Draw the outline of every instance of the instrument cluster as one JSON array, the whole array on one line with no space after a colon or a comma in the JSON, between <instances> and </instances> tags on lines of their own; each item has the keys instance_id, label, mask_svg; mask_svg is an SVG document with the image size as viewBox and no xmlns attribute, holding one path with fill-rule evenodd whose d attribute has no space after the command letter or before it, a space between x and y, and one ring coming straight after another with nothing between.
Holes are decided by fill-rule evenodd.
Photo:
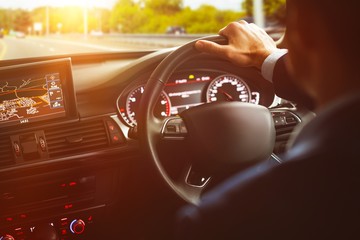
<instances>
[{"instance_id":1,"label":"instrument cluster","mask_svg":"<svg viewBox=\"0 0 360 240\"><path fill-rule=\"evenodd\" d=\"M199 105L207 103L223 101L237 101L256 104L269 105L262 98L261 89L249 80L234 74L219 71L201 70L195 71L183 71L174 73L166 84L154 110L154 115L159 118L163 118L171 116L175 116L187 109ZM124 122L130 127L135 127L137 124L137 112L140 105L141 97L144 91L146 82L146 78L137 81L122 92L118 98L117 103L117 109Z\"/></svg>"}]
</instances>

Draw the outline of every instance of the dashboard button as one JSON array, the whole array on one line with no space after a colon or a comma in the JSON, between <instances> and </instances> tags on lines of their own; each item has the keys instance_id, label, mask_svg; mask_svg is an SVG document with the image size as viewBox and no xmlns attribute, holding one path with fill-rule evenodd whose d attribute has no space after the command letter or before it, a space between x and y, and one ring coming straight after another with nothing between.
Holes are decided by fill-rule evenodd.
<instances>
[{"instance_id":1,"label":"dashboard button","mask_svg":"<svg viewBox=\"0 0 360 240\"><path fill-rule=\"evenodd\" d=\"M0 240L14 240L16 239L12 236L7 234L8 235L6 235L2 237L0 237Z\"/></svg>"},{"instance_id":2,"label":"dashboard button","mask_svg":"<svg viewBox=\"0 0 360 240\"><path fill-rule=\"evenodd\" d=\"M72 221L70 225L70 231L75 234L79 235L83 233L85 230L85 222L83 220L79 219L76 219Z\"/></svg>"},{"instance_id":3,"label":"dashboard button","mask_svg":"<svg viewBox=\"0 0 360 240\"><path fill-rule=\"evenodd\" d=\"M111 139L111 143L114 144L118 144L123 143L123 139L122 135L118 132L114 132L110 134Z\"/></svg>"},{"instance_id":4,"label":"dashboard button","mask_svg":"<svg viewBox=\"0 0 360 240\"><path fill-rule=\"evenodd\" d=\"M179 126L173 125L170 125L166 126L166 128L165 133L169 133L169 134L173 133L177 133L179 132L178 127Z\"/></svg>"},{"instance_id":5,"label":"dashboard button","mask_svg":"<svg viewBox=\"0 0 360 240\"><path fill-rule=\"evenodd\" d=\"M112 121L108 120L109 121L106 121L107 126L110 133L115 132L119 131L118 130L115 125Z\"/></svg>"},{"instance_id":6,"label":"dashboard button","mask_svg":"<svg viewBox=\"0 0 360 240\"><path fill-rule=\"evenodd\" d=\"M181 118L176 118L168 120L168 121L165 125L163 132L164 136L167 137L184 137L187 133L187 129L185 125L185 124Z\"/></svg>"},{"instance_id":7,"label":"dashboard button","mask_svg":"<svg viewBox=\"0 0 360 240\"><path fill-rule=\"evenodd\" d=\"M45 152L46 150L46 142L44 138L43 137L39 137L39 144L42 151Z\"/></svg>"}]
</instances>

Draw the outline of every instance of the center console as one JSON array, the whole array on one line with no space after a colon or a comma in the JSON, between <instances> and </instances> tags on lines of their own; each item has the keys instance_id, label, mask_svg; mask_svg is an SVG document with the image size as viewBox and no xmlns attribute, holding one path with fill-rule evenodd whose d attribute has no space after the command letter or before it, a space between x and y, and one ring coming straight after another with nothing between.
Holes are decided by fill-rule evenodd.
<instances>
[{"instance_id":1,"label":"center console","mask_svg":"<svg viewBox=\"0 0 360 240\"><path fill-rule=\"evenodd\" d=\"M0 213L0 239L32 240L54 239L46 236L53 233L61 240L86 239L91 239L97 232L103 218L104 218L106 209L111 200L111 196L116 187L116 175L114 170L101 170L103 171L77 173L72 171L58 173L44 174L34 177L5 182L0 183L0 204L1 208ZM106 188L100 186L107 186Z\"/></svg>"},{"instance_id":2,"label":"center console","mask_svg":"<svg viewBox=\"0 0 360 240\"><path fill-rule=\"evenodd\" d=\"M55 240L98 239L95 235L99 233L99 229L114 198L114 194L117 190L117 169L102 165L103 152L110 151L124 143L124 137L116 123L108 116L102 116L91 119L80 119L77 109L70 58L5 67L0 67L0 227L0 240Z\"/></svg>"}]
</instances>

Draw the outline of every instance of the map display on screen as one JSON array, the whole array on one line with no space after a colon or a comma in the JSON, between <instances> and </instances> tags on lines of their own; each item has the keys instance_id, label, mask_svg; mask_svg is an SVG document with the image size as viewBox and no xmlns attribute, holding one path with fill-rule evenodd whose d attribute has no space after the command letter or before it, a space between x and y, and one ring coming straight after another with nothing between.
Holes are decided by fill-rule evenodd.
<instances>
[{"instance_id":1,"label":"map display on screen","mask_svg":"<svg viewBox=\"0 0 360 240\"><path fill-rule=\"evenodd\" d=\"M34 74L25 78L0 79L0 124L8 122L16 121L20 123L27 123L33 120L47 119L51 119L54 117L58 117L65 116L65 111L63 91L59 72L54 73L38 74Z\"/></svg>"}]
</instances>

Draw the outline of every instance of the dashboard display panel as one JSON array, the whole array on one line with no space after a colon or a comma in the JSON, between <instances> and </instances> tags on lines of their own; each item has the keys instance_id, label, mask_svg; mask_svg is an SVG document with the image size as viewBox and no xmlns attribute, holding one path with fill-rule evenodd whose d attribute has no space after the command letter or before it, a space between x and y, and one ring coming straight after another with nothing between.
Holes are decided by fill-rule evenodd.
<instances>
[{"instance_id":1,"label":"dashboard display panel","mask_svg":"<svg viewBox=\"0 0 360 240\"><path fill-rule=\"evenodd\" d=\"M197 73L186 73L173 75L169 82L165 86L165 91L169 97L171 104L171 115L173 116L178 114L185 110L198 105L204 104L206 101L204 97L204 93L209 83L213 77L208 74L195 72Z\"/></svg>"},{"instance_id":2,"label":"dashboard display panel","mask_svg":"<svg viewBox=\"0 0 360 240\"><path fill-rule=\"evenodd\" d=\"M7 125L13 125L30 123L45 120L77 116L76 112L74 90L72 82L71 68L71 64L69 59L58 60L13 66L0 68L0 126Z\"/></svg>"},{"instance_id":3,"label":"dashboard display panel","mask_svg":"<svg viewBox=\"0 0 360 240\"><path fill-rule=\"evenodd\" d=\"M223 71L219 71L206 69L196 69L190 70L180 71L173 73L165 85L163 90L154 109L154 116L161 119L171 116L176 116L187 109L200 105L209 103L227 101L237 101L246 103L259 104L266 106L270 105L274 96L271 91L267 94L268 90L261 88L257 81L249 80L252 76L239 76L235 74ZM145 74L136 80L134 85L130 85L120 94L117 100L117 105L118 111L124 123L131 127L135 127L137 123L136 119L138 112L141 97L145 89L146 80L150 74Z\"/></svg>"}]
</instances>

